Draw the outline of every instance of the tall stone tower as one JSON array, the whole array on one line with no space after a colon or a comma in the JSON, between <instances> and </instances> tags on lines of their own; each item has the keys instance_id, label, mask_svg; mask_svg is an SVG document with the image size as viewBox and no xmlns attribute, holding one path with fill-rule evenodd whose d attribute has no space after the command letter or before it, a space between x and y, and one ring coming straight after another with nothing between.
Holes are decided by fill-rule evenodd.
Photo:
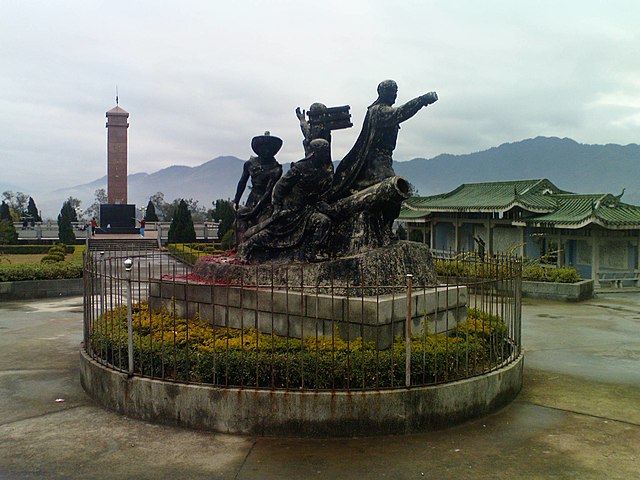
<instances>
[{"instance_id":1,"label":"tall stone tower","mask_svg":"<svg viewBox=\"0 0 640 480\"><path fill-rule=\"evenodd\" d=\"M127 204L127 130L129 126L128 121L129 113L117 106L106 112L107 124L106 122L107 133L107 203L112 205L117 204Z\"/></svg>"}]
</instances>

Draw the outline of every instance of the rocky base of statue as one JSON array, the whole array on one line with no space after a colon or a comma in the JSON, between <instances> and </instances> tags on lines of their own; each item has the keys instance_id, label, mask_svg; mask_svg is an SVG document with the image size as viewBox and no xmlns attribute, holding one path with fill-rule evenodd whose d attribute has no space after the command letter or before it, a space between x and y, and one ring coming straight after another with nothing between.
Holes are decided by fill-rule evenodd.
<instances>
[{"instance_id":1,"label":"rocky base of statue","mask_svg":"<svg viewBox=\"0 0 640 480\"><path fill-rule=\"evenodd\" d=\"M275 262L264 264L247 265L217 262L209 260L205 257L198 260L193 271L195 275L213 283L227 284L249 288L268 288L298 290L303 289L309 292L347 296L371 296L388 294L403 291L407 282L406 274L412 274L414 286L437 285L437 277L429 247L421 243L405 241L397 241L386 247L371 250L365 253L315 263L299 262Z\"/></svg>"}]
</instances>

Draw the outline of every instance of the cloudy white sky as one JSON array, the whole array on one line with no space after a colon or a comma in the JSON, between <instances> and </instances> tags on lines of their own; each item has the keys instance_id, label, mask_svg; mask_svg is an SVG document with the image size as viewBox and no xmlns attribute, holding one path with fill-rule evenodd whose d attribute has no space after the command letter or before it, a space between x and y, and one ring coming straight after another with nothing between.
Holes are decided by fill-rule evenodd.
<instances>
[{"instance_id":1,"label":"cloudy white sky","mask_svg":"<svg viewBox=\"0 0 640 480\"><path fill-rule=\"evenodd\" d=\"M453 0L431 1L324 0L128 1L2 0L0 9L0 186L30 193L90 182L106 173L105 111L113 107L117 84L121 106L130 112L129 172L151 172L175 164L195 166L222 154L249 158L251 137L268 130L285 140L278 160L288 162L302 157L301 137L294 110L320 100L328 106L350 104L354 128L334 133L333 158L340 159L355 140L368 105L375 100L377 83L389 77L399 82L398 103L435 89L441 100L403 125L395 155L397 161L443 153L468 153L539 135L569 137L583 143L637 143L640 138L640 1L575 1Z\"/></svg>"}]
</instances>

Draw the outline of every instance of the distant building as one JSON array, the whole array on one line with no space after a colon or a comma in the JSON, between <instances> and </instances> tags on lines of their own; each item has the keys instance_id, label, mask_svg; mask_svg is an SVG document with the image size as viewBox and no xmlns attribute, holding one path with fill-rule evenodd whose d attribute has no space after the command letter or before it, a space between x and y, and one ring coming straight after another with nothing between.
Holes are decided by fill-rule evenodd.
<instances>
[{"instance_id":1,"label":"distant building","mask_svg":"<svg viewBox=\"0 0 640 480\"><path fill-rule=\"evenodd\" d=\"M449 193L425 197L416 196L406 200L398 220L406 225L410 238L420 238L435 250L449 250L484 251L489 255L500 252L511 252L530 258L542 259L558 266L574 266L582 277L623 285L637 285L640 280L640 207L621 202L621 195L601 194L577 194L561 190L546 179L464 184Z\"/></svg>"}]
</instances>

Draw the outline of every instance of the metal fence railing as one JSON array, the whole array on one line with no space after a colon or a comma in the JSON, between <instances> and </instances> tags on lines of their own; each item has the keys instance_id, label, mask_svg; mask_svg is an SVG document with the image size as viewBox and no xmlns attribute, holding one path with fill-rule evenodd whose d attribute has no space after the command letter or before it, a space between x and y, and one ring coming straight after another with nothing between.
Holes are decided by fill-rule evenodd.
<instances>
[{"instance_id":1,"label":"metal fence railing","mask_svg":"<svg viewBox=\"0 0 640 480\"><path fill-rule=\"evenodd\" d=\"M378 278L355 285L330 278L309 285L302 267L237 266L227 278L202 278L195 275L191 266L162 251L88 251L84 265L84 349L94 360L107 367L133 375L175 381L239 387L308 390L365 390L438 384L480 375L500 368L517 359L521 351L521 261L512 257L493 257L484 261L462 255L436 261L439 282L432 285L420 285L409 274L405 285L386 285Z\"/></svg>"}]
</instances>

